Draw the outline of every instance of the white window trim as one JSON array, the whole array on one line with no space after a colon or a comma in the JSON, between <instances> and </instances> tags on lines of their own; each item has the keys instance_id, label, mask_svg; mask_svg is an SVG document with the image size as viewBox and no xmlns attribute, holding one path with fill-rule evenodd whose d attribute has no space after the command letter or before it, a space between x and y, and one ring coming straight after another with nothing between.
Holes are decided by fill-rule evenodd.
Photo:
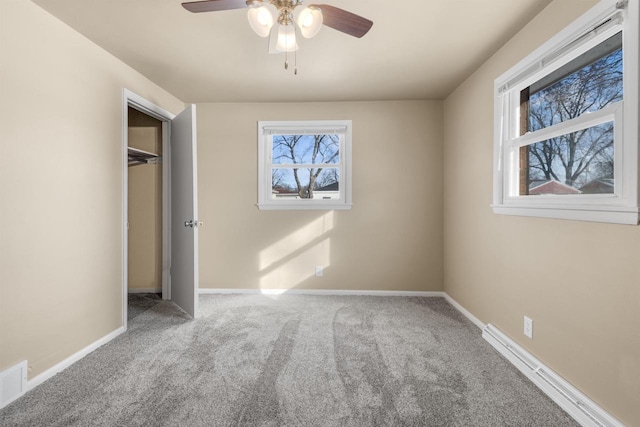
<instances>
[{"instance_id":1,"label":"white window trim","mask_svg":"<svg viewBox=\"0 0 640 427\"><path fill-rule=\"evenodd\" d=\"M258 205L259 210L349 210L352 206L352 120L330 120L326 121L258 121ZM267 139L268 128L289 129L298 131L310 129L319 132L330 132L336 129L344 129L344 136L341 140L340 186L341 198L336 200L275 200L270 197L272 189L271 180L271 164L272 148Z\"/></svg>"},{"instance_id":2,"label":"white window trim","mask_svg":"<svg viewBox=\"0 0 640 427\"><path fill-rule=\"evenodd\" d=\"M639 5L637 1L601 0L598 4L497 79L494 86L494 171L493 212L501 214L605 222L637 225L639 220L638 196L639 74ZM544 130L548 136L555 132L570 133L572 128L583 128L590 123L612 121L616 123L614 142L615 170L615 194L532 196L517 196L519 147L534 142L543 134L538 130L535 139L529 135L519 136L519 92L621 30L623 31L623 101L601 110Z\"/></svg>"}]
</instances>

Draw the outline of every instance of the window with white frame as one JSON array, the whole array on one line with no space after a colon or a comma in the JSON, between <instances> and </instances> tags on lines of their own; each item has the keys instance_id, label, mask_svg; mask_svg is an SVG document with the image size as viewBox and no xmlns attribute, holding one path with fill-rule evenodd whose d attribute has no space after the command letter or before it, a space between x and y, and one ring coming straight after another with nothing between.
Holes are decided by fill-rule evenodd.
<instances>
[{"instance_id":1,"label":"window with white frame","mask_svg":"<svg viewBox=\"0 0 640 427\"><path fill-rule=\"evenodd\" d=\"M637 4L603 0L599 4L495 81L495 114L494 209L495 213L633 224L638 224L638 17Z\"/></svg>"},{"instance_id":2,"label":"window with white frame","mask_svg":"<svg viewBox=\"0 0 640 427\"><path fill-rule=\"evenodd\" d=\"M258 179L258 208L263 209L301 209L340 210L351 209L351 121L258 121L258 148L259 152Z\"/></svg>"}]
</instances>

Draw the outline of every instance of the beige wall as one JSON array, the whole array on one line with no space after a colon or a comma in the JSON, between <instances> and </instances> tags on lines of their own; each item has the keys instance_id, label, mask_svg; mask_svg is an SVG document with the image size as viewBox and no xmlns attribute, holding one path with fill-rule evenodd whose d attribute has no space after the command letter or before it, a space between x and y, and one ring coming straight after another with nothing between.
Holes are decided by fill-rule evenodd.
<instances>
[{"instance_id":1,"label":"beige wall","mask_svg":"<svg viewBox=\"0 0 640 427\"><path fill-rule=\"evenodd\" d=\"M153 291L160 291L162 287L162 175L163 162L153 164L134 165L128 168L128 219L129 223L128 236L128 287L130 291L140 290ZM162 123L158 120L145 115L129 107L128 146L153 153L162 154Z\"/></svg>"},{"instance_id":2,"label":"beige wall","mask_svg":"<svg viewBox=\"0 0 640 427\"><path fill-rule=\"evenodd\" d=\"M493 136L492 132L493 80L594 4L592 0L556 0L457 89L444 103L445 126L444 149L444 265L445 291L484 322L493 323L621 420L629 425L640 426L640 261L640 227L496 215L491 211ZM522 331L524 314L534 319L534 340L525 339Z\"/></svg>"},{"instance_id":3,"label":"beige wall","mask_svg":"<svg viewBox=\"0 0 640 427\"><path fill-rule=\"evenodd\" d=\"M29 1L19 0L1 0L0 5L0 297L0 370L27 358L30 379L122 325L122 179L123 173L122 130L122 87L127 88L171 111L178 112L184 107L181 102Z\"/></svg>"},{"instance_id":4,"label":"beige wall","mask_svg":"<svg viewBox=\"0 0 640 427\"><path fill-rule=\"evenodd\" d=\"M205 225L200 230L200 288L270 288L442 291L442 104L437 101L404 101L399 102L315 103L293 104L198 104L198 144L199 214ZM353 210L346 211L259 211L257 206L257 120L324 120L328 119L353 119ZM314 277L315 265L325 265L324 277Z\"/></svg>"},{"instance_id":5,"label":"beige wall","mask_svg":"<svg viewBox=\"0 0 640 427\"><path fill-rule=\"evenodd\" d=\"M277 288L404 290L441 290L444 276L444 290L483 321L493 323L627 424L635 426L640 418L640 285L640 228L636 227L494 215L491 211L492 167L492 80L595 2L591 0L557 0L468 79L443 104L429 101L289 104L203 104L198 106L200 218L206 223L200 231L200 286L204 288ZM0 370L27 358L31 378L121 326L122 212L121 90L124 86L174 113L182 109L181 102L31 3L23 0L0 1ZM256 209L257 120L352 119L354 126L354 208L346 212L265 212ZM531 341L522 336L523 314L535 320L535 339ZM325 266L324 278L312 277L317 263Z\"/></svg>"}]
</instances>

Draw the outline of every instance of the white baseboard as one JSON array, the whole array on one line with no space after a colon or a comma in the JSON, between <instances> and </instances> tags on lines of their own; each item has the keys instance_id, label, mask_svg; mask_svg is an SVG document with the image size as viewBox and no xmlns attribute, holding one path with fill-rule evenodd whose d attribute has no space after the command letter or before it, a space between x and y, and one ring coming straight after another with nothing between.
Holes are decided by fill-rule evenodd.
<instances>
[{"instance_id":1,"label":"white baseboard","mask_svg":"<svg viewBox=\"0 0 640 427\"><path fill-rule=\"evenodd\" d=\"M32 389L43 383L43 382L57 374L95 350L115 338L127 330L123 327L121 327L116 330L103 337L72 355L61 362L43 372L27 382L27 391Z\"/></svg>"},{"instance_id":2,"label":"white baseboard","mask_svg":"<svg viewBox=\"0 0 640 427\"><path fill-rule=\"evenodd\" d=\"M398 296L421 297L443 297L445 293L438 291L389 291L367 290L316 290L294 289L232 289L210 288L199 288L197 292L201 295L206 294L252 294L275 295L287 294L294 295L337 295L372 296Z\"/></svg>"},{"instance_id":3,"label":"white baseboard","mask_svg":"<svg viewBox=\"0 0 640 427\"><path fill-rule=\"evenodd\" d=\"M0 373L0 409L6 406L23 395L27 390L27 379L28 365L26 360L25 360L1 372Z\"/></svg>"},{"instance_id":4,"label":"white baseboard","mask_svg":"<svg viewBox=\"0 0 640 427\"><path fill-rule=\"evenodd\" d=\"M488 324L484 327L482 335L492 346L525 375L557 404L584 427L623 427L625 426L569 383L492 325Z\"/></svg>"},{"instance_id":5,"label":"white baseboard","mask_svg":"<svg viewBox=\"0 0 640 427\"><path fill-rule=\"evenodd\" d=\"M128 288L127 292L130 294L143 293L162 293L162 288Z\"/></svg>"},{"instance_id":6,"label":"white baseboard","mask_svg":"<svg viewBox=\"0 0 640 427\"><path fill-rule=\"evenodd\" d=\"M473 323L481 329L481 330L485 328L486 324L482 322L446 293L443 293L444 298L462 314L466 317Z\"/></svg>"}]
</instances>

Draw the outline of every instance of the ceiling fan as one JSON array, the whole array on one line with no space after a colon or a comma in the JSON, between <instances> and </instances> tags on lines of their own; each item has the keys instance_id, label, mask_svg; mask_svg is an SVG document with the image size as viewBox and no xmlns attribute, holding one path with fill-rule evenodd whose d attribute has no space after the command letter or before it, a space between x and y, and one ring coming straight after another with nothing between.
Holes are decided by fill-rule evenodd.
<instances>
[{"instance_id":1,"label":"ceiling fan","mask_svg":"<svg viewBox=\"0 0 640 427\"><path fill-rule=\"evenodd\" d=\"M304 7L301 0L206 0L181 3L184 8L192 13L210 12L236 9L249 8L248 19L251 27L260 37L268 37L274 31L273 37L276 42L274 48L275 52L294 52L298 50L296 35L297 30L305 38L315 37L323 24L339 31L358 38L363 37L373 25L372 21L350 12L336 7L324 4L312 4ZM285 69L288 69L288 62L285 58ZM277 36L274 32L277 27Z\"/></svg>"}]
</instances>

